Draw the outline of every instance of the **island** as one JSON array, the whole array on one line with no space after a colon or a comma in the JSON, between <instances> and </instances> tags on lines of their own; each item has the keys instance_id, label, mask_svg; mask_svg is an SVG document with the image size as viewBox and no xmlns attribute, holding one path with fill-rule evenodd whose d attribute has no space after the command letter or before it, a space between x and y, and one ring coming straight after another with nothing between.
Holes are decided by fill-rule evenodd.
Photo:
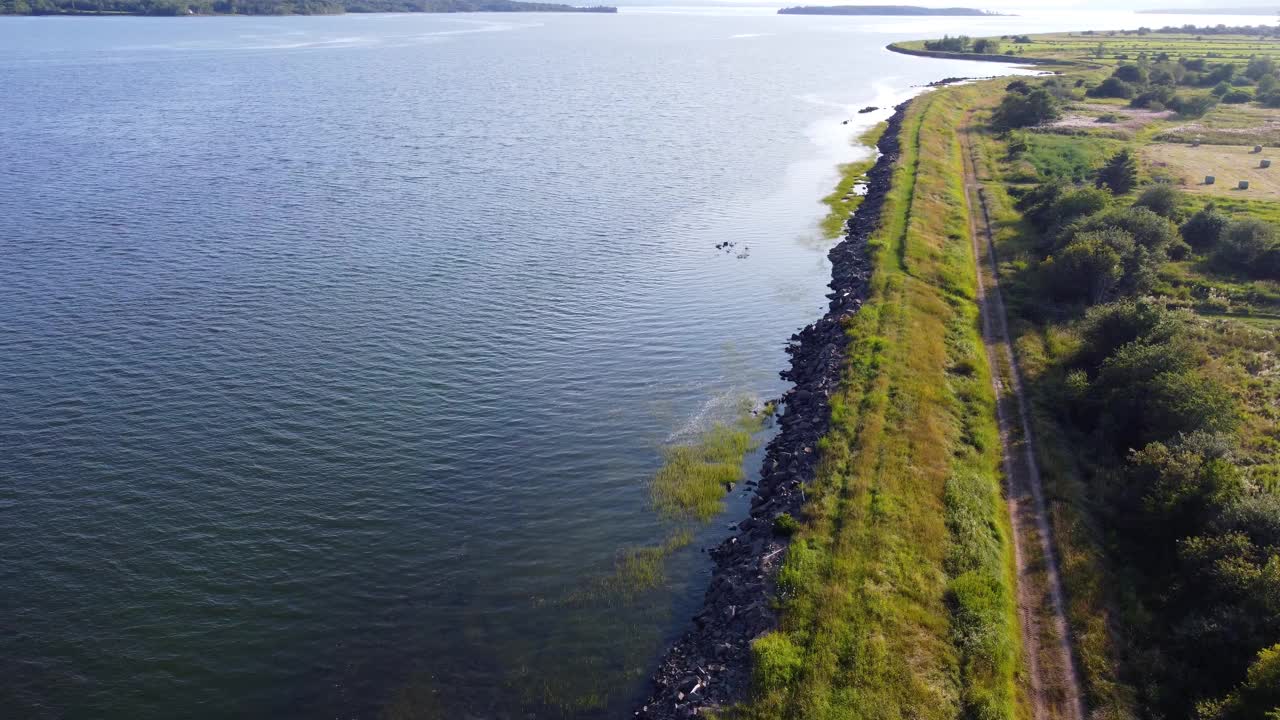
<instances>
[{"instance_id":1,"label":"island","mask_svg":"<svg viewBox=\"0 0 1280 720\"><path fill-rule=\"evenodd\" d=\"M158 16L247 15L313 15L353 13L439 13L506 12L616 13L617 7L601 6L582 7L556 3L522 2L514 0L12 0L0 3L0 15L135 15Z\"/></svg>"},{"instance_id":2,"label":"island","mask_svg":"<svg viewBox=\"0 0 1280 720\"><path fill-rule=\"evenodd\" d=\"M835 6L804 6L781 8L777 14L810 15L894 16L1001 16L1001 14L978 9L957 7L947 8L930 8L915 6L891 5L839 5Z\"/></svg>"}]
</instances>

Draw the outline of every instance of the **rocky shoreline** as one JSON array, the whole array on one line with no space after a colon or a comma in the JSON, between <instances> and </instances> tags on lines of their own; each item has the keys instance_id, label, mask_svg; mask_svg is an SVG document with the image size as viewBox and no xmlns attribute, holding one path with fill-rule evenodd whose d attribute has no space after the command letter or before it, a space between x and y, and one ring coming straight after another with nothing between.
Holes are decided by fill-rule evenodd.
<instances>
[{"instance_id":1,"label":"rocky shoreline","mask_svg":"<svg viewBox=\"0 0 1280 720\"><path fill-rule=\"evenodd\" d=\"M822 318L791 337L787 350L792 366L780 375L795 384L781 399L785 410L778 420L781 430L767 447L760 480L748 518L737 525L735 533L710 552L715 564L701 612L693 618L693 625L672 646L653 675L650 696L634 716L646 720L665 720L697 717L703 709L723 707L745 699L751 685L751 641L777 626L777 615L771 606L777 569L784 558L788 539L774 532L774 520L784 512L799 518L804 500L803 485L813 480L817 465L817 442L829 429L831 395L842 382L843 359L848 341L843 322L858 311L869 293L872 264L866 245L878 225L899 150L898 133L909 101L898 106L877 146L881 154L868 176L868 192L861 206L846 224L846 237L828 252L832 274L829 310Z\"/></svg>"}]
</instances>

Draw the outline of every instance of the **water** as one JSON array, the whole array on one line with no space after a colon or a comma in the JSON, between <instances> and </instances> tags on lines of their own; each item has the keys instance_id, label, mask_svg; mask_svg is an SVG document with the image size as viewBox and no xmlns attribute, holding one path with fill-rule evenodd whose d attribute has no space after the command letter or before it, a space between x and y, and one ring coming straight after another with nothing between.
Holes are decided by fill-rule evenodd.
<instances>
[{"instance_id":1,"label":"water","mask_svg":"<svg viewBox=\"0 0 1280 720\"><path fill-rule=\"evenodd\" d=\"M745 508L742 496L671 560L663 587L635 598L582 598L625 548L658 543L672 530L647 507L646 483L661 462L661 448L731 414L735 397L776 397L786 337L821 313L828 269L816 227L838 163L861 156L849 137L886 113L855 115L864 104L888 105L939 76L991 74L992 65L912 59L880 50L890 40L972 28L1040 29L1030 19L856 19L646 10L612 16L379 16L187 19L0 19L0 584L0 703L8 717L54 718L569 717L625 717L662 645L682 628L706 585L705 547Z\"/></svg>"}]
</instances>

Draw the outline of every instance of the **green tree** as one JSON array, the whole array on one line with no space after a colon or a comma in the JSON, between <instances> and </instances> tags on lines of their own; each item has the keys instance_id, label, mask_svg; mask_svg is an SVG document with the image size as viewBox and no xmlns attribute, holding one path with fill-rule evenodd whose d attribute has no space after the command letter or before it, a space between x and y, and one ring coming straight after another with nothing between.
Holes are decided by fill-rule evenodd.
<instances>
[{"instance_id":1,"label":"green tree","mask_svg":"<svg viewBox=\"0 0 1280 720\"><path fill-rule=\"evenodd\" d=\"M992 123L997 129L1008 130L1038 125L1059 118L1061 113L1058 101L1043 88L1036 88L1028 93L1010 92L1006 94L992 115Z\"/></svg>"},{"instance_id":2,"label":"green tree","mask_svg":"<svg viewBox=\"0 0 1280 720\"><path fill-rule=\"evenodd\" d=\"M1104 231L1080 233L1067 246L1047 259L1043 264L1053 290L1058 297L1094 304L1101 302L1116 288L1125 274L1124 261L1133 248L1133 238L1120 230L1113 229Z\"/></svg>"},{"instance_id":3,"label":"green tree","mask_svg":"<svg viewBox=\"0 0 1280 720\"><path fill-rule=\"evenodd\" d=\"M1184 223L1180 226L1179 231L1185 241L1193 248L1200 252L1215 246L1230 220L1217 210L1215 204L1210 202L1194 214Z\"/></svg>"},{"instance_id":4,"label":"green tree","mask_svg":"<svg viewBox=\"0 0 1280 720\"><path fill-rule=\"evenodd\" d=\"M1123 149L1113 156L1099 172L1096 186L1109 188L1114 195L1122 195L1128 193L1137 184L1137 167L1136 160L1128 149Z\"/></svg>"},{"instance_id":5,"label":"green tree","mask_svg":"<svg viewBox=\"0 0 1280 720\"><path fill-rule=\"evenodd\" d=\"M1280 279L1280 244L1275 227L1268 223L1254 218L1243 218L1230 222L1220 236L1213 259L1221 268L1254 276Z\"/></svg>"},{"instance_id":6,"label":"green tree","mask_svg":"<svg viewBox=\"0 0 1280 720\"><path fill-rule=\"evenodd\" d=\"M1180 194L1171 184L1161 183L1149 187L1142 192L1134 203L1134 207L1145 207L1158 215L1175 221L1178 211L1178 203Z\"/></svg>"}]
</instances>

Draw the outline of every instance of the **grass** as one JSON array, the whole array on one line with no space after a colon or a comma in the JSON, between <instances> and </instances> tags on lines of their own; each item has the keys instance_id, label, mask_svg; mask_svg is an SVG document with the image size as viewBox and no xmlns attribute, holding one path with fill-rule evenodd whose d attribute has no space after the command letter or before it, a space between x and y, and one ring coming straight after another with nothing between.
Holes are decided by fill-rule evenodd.
<instances>
[{"instance_id":1,"label":"grass","mask_svg":"<svg viewBox=\"0 0 1280 720\"><path fill-rule=\"evenodd\" d=\"M621 551L615 559L613 571L606 576L597 578L568 595L563 604L576 606L592 603L627 604L642 593L662 587L666 580L666 561L672 553L689 545L693 539L693 533L686 528L675 532L660 545L628 548Z\"/></svg>"},{"instance_id":2,"label":"grass","mask_svg":"<svg viewBox=\"0 0 1280 720\"><path fill-rule=\"evenodd\" d=\"M1032 426L1059 560L1073 644L1092 718L1118 720L1137 717L1134 690L1122 681L1118 668L1125 640L1116 633L1114 585L1110 584L1099 530L1091 523L1086 484L1067 441L1053 419L1054 408L1046 405L1048 398L1037 392L1056 359L1071 352L1072 338L1021 319L1025 312L1021 304L1032 299L1022 277L1036 241L1024 226L1007 190L1011 179L1005 141L990 133L976 130L970 135L978 150L978 164L994 226L1000 264L1001 287L1008 305L1015 352L1032 400ZM999 96L997 80L974 106L979 126Z\"/></svg>"},{"instance_id":3,"label":"grass","mask_svg":"<svg viewBox=\"0 0 1280 720\"><path fill-rule=\"evenodd\" d=\"M989 373L978 330L973 264L954 128L973 89L953 88L924 96L911 107L901 132L903 153L872 249L876 258L872 297L846 327L851 341L844 386L832 399L832 429L820 444L821 462L787 558L778 576L781 628L755 642L754 699L731 714L743 718L1018 718L1018 643L1007 515L1000 498L998 443Z\"/></svg>"},{"instance_id":4,"label":"grass","mask_svg":"<svg viewBox=\"0 0 1280 720\"><path fill-rule=\"evenodd\" d=\"M1151 144L1143 148L1144 158L1149 165L1166 170L1185 193L1207 196L1256 199L1271 202L1280 200L1280 165L1265 169L1259 167L1261 159L1280 159L1280 153L1272 149L1256 155L1249 146L1235 145L1203 145L1196 147L1184 144ZM1237 189L1237 183L1242 180L1249 181L1250 187L1246 190ZM1204 184L1205 176L1216 176L1215 185Z\"/></svg>"},{"instance_id":5,"label":"grass","mask_svg":"<svg viewBox=\"0 0 1280 720\"><path fill-rule=\"evenodd\" d=\"M694 442L672 446L666 449L664 463L653 479L650 487L652 503L659 513L670 519L707 521L720 512L723 506L723 497L730 487L744 478L743 461L746 454L758 446L753 436L761 430L771 408L761 412L753 411L748 400L733 423L718 423L698 437Z\"/></svg>"},{"instance_id":6,"label":"grass","mask_svg":"<svg viewBox=\"0 0 1280 720\"><path fill-rule=\"evenodd\" d=\"M1069 181L1082 181L1089 177L1124 145L1118 141L1081 135L1066 135L1043 133L1025 133L1027 148L1020 158L1034 169L1035 177L1027 178L1021 174L1014 179L1020 181L1030 180L1035 181L1058 179Z\"/></svg>"},{"instance_id":7,"label":"grass","mask_svg":"<svg viewBox=\"0 0 1280 720\"><path fill-rule=\"evenodd\" d=\"M844 231L845 223L861 204L865 193L866 174L875 163L875 157L839 165L840 178L835 190L821 201L830 209L819 225L825 239L838 238ZM857 144L873 148L886 127L886 123L879 123L861 134L857 139ZM863 186L860 192L858 186Z\"/></svg>"}]
</instances>

